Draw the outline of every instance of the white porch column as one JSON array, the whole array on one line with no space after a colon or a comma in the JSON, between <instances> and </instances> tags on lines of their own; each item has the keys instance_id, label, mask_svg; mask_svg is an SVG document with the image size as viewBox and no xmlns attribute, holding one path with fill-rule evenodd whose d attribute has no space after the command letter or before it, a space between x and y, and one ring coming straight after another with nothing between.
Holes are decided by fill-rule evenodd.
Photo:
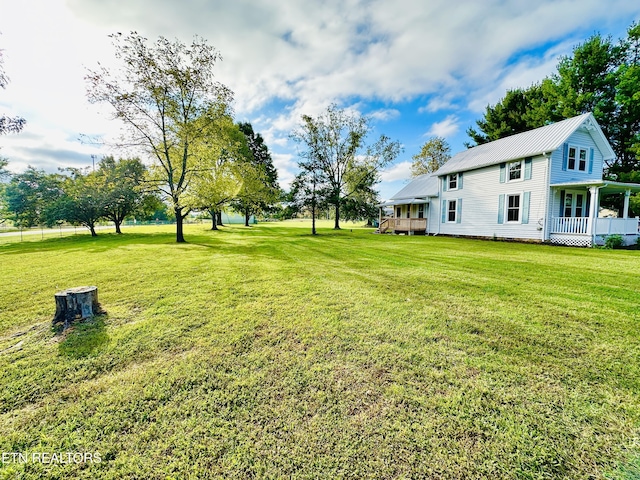
<instances>
[{"instance_id":1,"label":"white porch column","mask_svg":"<svg viewBox=\"0 0 640 480\"><path fill-rule=\"evenodd\" d=\"M597 218L599 209L599 187L589 187L590 199L589 220L590 224L589 227L589 231L591 235L593 240L595 235Z\"/></svg>"},{"instance_id":2,"label":"white porch column","mask_svg":"<svg viewBox=\"0 0 640 480\"><path fill-rule=\"evenodd\" d=\"M629 205L630 193L631 193L630 189L625 190L624 198L623 215L622 219L627 219L628 217Z\"/></svg>"}]
</instances>

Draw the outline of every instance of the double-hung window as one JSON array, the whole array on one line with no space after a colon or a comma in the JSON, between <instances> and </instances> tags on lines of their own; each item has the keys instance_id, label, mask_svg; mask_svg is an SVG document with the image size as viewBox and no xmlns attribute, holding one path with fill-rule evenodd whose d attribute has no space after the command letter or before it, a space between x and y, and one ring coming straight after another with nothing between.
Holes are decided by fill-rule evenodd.
<instances>
[{"instance_id":1,"label":"double-hung window","mask_svg":"<svg viewBox=\"0 0 640 480\"><path fill-rule=\"evenodd\" d=\"M569 146L568 150L567 163L567 169L569 170L586 171L587 167L587 149L581 147Z\"/></svg>"},{"instance_id":2,"label":"double-hung window","mask_svg":"<svg viewBox=\"0 0 640 480\"><path fill-rule=\"evenodd\" d=\"M457 207L457 201L455 200L449 200L447 203L447 221L450 222L454 222L455 224L457 217L456 218Z\"/></svg>"},{"instance_id":3,"label":"double-hung window","mask_svg":"<svg viewBox=\"0 0 640 480\"><path fill-rule=\"evenodd\" d=\"M456 173L454 174L450 174L448 177L448 190L457 190L458 188L458 174Z\"/></svg>"},{"instance_id":4,"label":"double-hung window","mask_svg":"<svg viewBox=\"0 0 640 480\"><path fill-rule=\"evenodd\" d=\"M418 212L417 214L420 219L424 218L424 214L425 206L424 204L418 204Z\"/></svg>"},{"instance_id":5,"label":"double-hung window","mask_svg":"<svg viewBox=\"0 0 640 480\"><path fill-rule=\"evenodd\" d=\"M507 196L507 202L506 206L507 214L507 222L520 222L520 216L521 198L520 194L511 194Z\"/></svg>"},{"instance_id":6,"label":"double-hung window","mask_svg":"<svg viewBox=\"0 0 640 480\"><path fill-rule=\"evenodd\" d=\"M523 161L515 161L517 162L512 162L508 164L507 169L508 167L508 181L515 181L523 179Z\"/></svg>"}]
</instances>

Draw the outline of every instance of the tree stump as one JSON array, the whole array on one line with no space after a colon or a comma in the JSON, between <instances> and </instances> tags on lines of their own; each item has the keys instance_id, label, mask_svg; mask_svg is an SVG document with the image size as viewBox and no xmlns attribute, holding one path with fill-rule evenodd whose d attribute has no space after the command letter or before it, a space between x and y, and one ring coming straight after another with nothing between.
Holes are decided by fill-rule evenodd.
<instances>
[{"instance_id":1,"label":"tree stump","mask_svg":"<svg viewBox=\"0 0 640 480\"><path fill-rule=\"evenodd\" d=\"M71 322L77 318L85 319L102 312L98 299L97 286L83 286L81 287L76 287L55 293L56 312L53 321L54 324L64 322L64 329L68 328Z\"/></svg>"}]
</instances>

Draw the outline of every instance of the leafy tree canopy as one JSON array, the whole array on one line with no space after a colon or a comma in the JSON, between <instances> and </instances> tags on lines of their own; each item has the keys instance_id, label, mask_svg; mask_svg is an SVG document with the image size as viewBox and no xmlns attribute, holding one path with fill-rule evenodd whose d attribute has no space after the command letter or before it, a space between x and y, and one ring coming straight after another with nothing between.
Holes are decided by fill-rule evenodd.
<instances>
[{"instance_id":1,"label":"leafy tree canopy","mask_svg":"<svg viewBox=\"0 0 640 480\"><path fill-rule=\"evenodd\" d=\"M433 136L422 146L420 152L412 157L413 161L411 167L411 176L416 177L423 174L433 173L446 163L451 157L451 149L448 143L443 137Z\"/></svg>"},{"instance_id":2,"label":"leafy tree canopy","mask_svg":"<svg viewBox=\"0 0 640 480\"><path fill-rule=\"evenodd\" d=\"M121 62L120 68L112 70L102 67L95 71L90 71L87 76L89 101L110 104L115 119L122 121L125 127L124 145L136 147L147 155L154 163L150 170L150 176L157 188L171 204L176 216L176 241L184 242L183 221L189 212L188 193L194 178L199 174L200 156L205 152L212 125L222 117L230 115L230 105L233 95L227 87L214 80L213 67L220 58L219 53L204 40L197 37L190 45L160 37L152 44L136 32L126 35L117 34L112 36L117 57Z\"/></svg>"},{"instance_id":3,"label":"leafy tree canopy","mask_svg":"<svg viewBox=\"0 0 640 480\"><path fill-rule=\"evenodd\" d=\"M400 142L394 141L382 134L377 141L370 143L367 137L373 132L369 119L358 114L341 109L334 104L317 117L303 115L301 124L291 137L305 148L300 154L301 158L299 165L303 170L316 172L311 178L317 179L320 171L329 189L327 201L335 209L335 223L334 228L339 229L340 209L345 200L367 186L373 176L377 184L379 170L393 161L401 151Z\"/></svg>"},{"instance_id":4,"label":"leafy tree canopy","mask_svg":"<svg viewBox=\"0 0 640 480\"><path fill-rule=\"evenodd\" d=\"M11 219L16 226L27 228L39 225L52 226L57 219L54 206L64 193L62 186L63 178L56 174L48 174L41 170L29 166L25 172L13 176L10 182L5 186L4 199L7 218Z\"/></svg>"},{"instance_id":5,"label":"leafy tree canopy","mask_svg":"<svg viewBox=\"0 0 640 480\"><path fill-rule=\"evenodd\" d=\"M235 209L242 213L245 218L245 225L248 226L250 215L268 211L280 198L280 190L277 179L277 171L273 164L272 158L267 146L261 134L254 131L250 123L245 122L237 124L239 129L245 137L248 150L248 154L243 157L240 165L242 180L242 185L231 205Z\"/></svg>"}]
</instances>

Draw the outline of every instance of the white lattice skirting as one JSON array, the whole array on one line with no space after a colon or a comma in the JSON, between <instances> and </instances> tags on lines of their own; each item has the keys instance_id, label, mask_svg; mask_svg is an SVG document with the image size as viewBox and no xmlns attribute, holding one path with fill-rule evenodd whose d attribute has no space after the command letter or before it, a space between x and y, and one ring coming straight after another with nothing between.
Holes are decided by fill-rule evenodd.
<instances>
[{"instance_id":1,"label":"white lattice skirting","mask_svg":"<svg viewBox=\"0 0 640 480\"><path fill-rule=\"evenodd\" d=\"M581 247L592 247L592 239L590 235L582 235L560 234L550 234L550 242L553 244Z\"/></svg>"}]
</instances>

